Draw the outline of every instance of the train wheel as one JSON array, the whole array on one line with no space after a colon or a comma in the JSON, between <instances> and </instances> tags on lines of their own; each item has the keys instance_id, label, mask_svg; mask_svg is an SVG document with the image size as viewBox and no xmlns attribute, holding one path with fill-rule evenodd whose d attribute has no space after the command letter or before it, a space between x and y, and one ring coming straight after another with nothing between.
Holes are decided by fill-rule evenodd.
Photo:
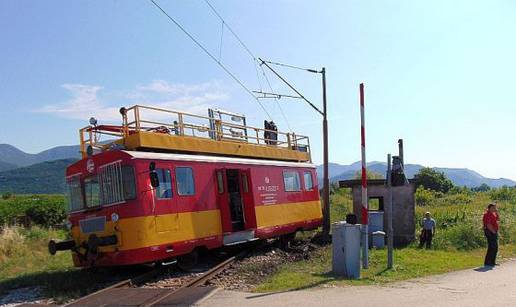
<instances>
[{"instance_id":1,"label":"train wheel","mask_svg":"<svg viewBox=\"0 0 516 307\"><path fill-rule=\"evenodd\" d=\"M292 232L294 233L287 234L280 236L279 241L281 249L285 250L289 250L290 248L291 242L295 239L296 233L297 232Z\"/></svg>"},{"instance_id":2,"label":"train wheel","mask_svg":"<svg viewBox=\"0 0 516 307\"><path fill-rule=\"evenodd\" d=\"M196 249L191 252L191 253L177 257L177 265L181 270L185 271L189 271L196 265L198 261L199 255L198 251Z\"/></svg>"}]
</instances>

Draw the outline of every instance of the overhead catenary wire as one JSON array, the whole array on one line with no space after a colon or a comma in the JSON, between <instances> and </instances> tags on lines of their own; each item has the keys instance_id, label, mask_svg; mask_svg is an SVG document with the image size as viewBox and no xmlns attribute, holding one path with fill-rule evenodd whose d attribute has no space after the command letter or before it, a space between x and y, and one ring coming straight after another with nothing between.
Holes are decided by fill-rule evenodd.
<instances>
[{"instance_id":1,"label":"overhead catenary wire","mask_svg":"<svg viewBox=\"0 0 516 307\"><path fill-rule=\"evenodd\" d=\"M264 65L271 71L283 82L298 95L302 99L306 102L315 110L320 114L324 116L324 112L322 111L304 96L291 84L283 77L278 73L265 61L259 58L259 59L263 65Z\"/></svg>"},{"instance_id":2,"label":"overhead catenary wire","mask_svg":"<svg viewBox=\"0 0 516 307\"><path fill-rule=\"evenodd\" d=\"M170 15L158 4L153 0L149 1L155 6L171 21L186 35L215 62L230 76L249 94L252 96L266 114L271 121L272 117L263 105L259 100L245 84L239 79L223 64L210 52L191 34L177 21ZM232 30L229 31L233 32Z\"/></svg>"},{"instance_id":3,"label":"overhead catenary wire","mask_svg":"<svg viewBox=\"0 0 516 307\"><path fill-rule=\"evenodd\" d=\"M302 70L314 73L319 73L321 72L313 69L304 68L288 64L284 64L284 63L270 61L266 60L262 60L263 62L274 65L279 66L295 69Z\"/></svg>"},{"instance_id":4,"label":"overhead catenary wire","mask_svg":"<svg viewBox=\"0 0 516 307\"><path fill-rule=\"evenodd\" d=\"M208 0L204 0L205 2L210 8L215 15L219 18L222 23L222 26L227 28L245 50L249 54L253 60L253 64L255 69L260 89L260 92L263 92L262 84L259 76L258 67L259 66L266 81L271 91L274 92L266 74L258 59L250 49L237 34L229 25L215 8ZM290 131L293 131L280 103L276 99L275 101ZM221 42L222 45L222 39Z\"/></svg>"},{"instance_id":5,"label":"overhead catenary wire","mask_svg":"<svg viewBox=\"0 0 516 307\"><path fill-rule=\"evenodd\" d=\"M289 130L292 131L293 131L287 118L280 103L278 101L279 97L278 96L276 100L275 100L283 117L286 123ZM268 85L271 92L274 93L274 91L268 78L262 65L259 66L266 81L267 85ZM257 60L256 58L255 60Z\"/></svg>"}]
</instances>

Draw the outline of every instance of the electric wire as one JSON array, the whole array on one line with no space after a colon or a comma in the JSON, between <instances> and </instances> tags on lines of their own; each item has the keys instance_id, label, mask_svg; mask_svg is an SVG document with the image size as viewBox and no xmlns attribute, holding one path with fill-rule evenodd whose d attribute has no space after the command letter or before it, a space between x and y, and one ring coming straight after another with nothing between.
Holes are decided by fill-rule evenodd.
<instances>
[{"instance_id":1,"label":"electric wire","mask_svg":"<svg viewBox=\"0 0 516 307\"><path fill-rule=\"evenodd\" d=\"M293 131L280 103L279 104L278 99L275 100L286 123L290 131ZM262 73L272 93L274 93L274 91L269 80L269 79L266 74L264 68L263 70L263 66L260 65L260 67L262 71Z\"/></svg>"},{"instance_id":2,"label":"electric wire","mask_svg":"<svg viewBox=\"0 0 516 307\"><path fill-rule=\"evenodd\" d=\"M250 49L236 33L229 25L215 8L208 0L204 0L207 5L209 6L212 11L221 21L223 25L230 31L240 44L247 52L252 58L256 73L258 82L259 83L260 91L263 91L261 80L260 81L258 69L256 63L260 67L268 85L271 91L274 92L268 79L260 63L258 59ZM290 131L293 131L288 120L284 113L283 109L277 99L275 101Z\"/></svg>"},{"instance_id":3,"label":"electric wire","mask_svg":"<svg viewBox=\"0 0 516 307\"><path fill-rule=\"evenodd\" d=\"M224 30L224 22L222 22L221 33L219 49L219 62L221 61L222 51L223 40Z\"/></svg>"},{"instance_id":4,"label":"electric wire","mask_svg":"<svg viewBox=\"0 0 516 307\"><path fill-rule=\"evenodd\" d=\"M271 121L272 117L263 105L259 100L245 84L240 80L223 64L210 52L191 34L178 22L171 16L158 4L153 0L149 0L155 6L171 21L186 35L216 63L230 76L249 94L256 100L262 109L266 114Z\"/></svg>"},{"instance_id":5,"label":"electric wire","mask_svg":"<svg viewBox=\"0 0 516 307\"><path fill-rule=\"evenodd\" d=\"M284 63L270 61L264 60L262 60L263 62L278 66L280 66L295 69L302 70L314 73L320 73L319 71L312 69L304 68L288 64L284 64Z\"/></svg>"}]
</instances>

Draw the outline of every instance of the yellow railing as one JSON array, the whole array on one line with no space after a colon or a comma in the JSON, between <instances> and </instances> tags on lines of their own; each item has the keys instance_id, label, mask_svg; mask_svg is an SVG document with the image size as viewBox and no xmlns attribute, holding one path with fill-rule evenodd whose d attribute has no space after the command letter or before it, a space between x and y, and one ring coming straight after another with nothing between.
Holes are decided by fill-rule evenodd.
<instances>
[{"instance_id":1,"label":"yellow railing","mask_svg":"<svg viewBox=\"0 0 516 307\"><path fill-rule=\"evenodd\" d=\"M112 137L121 138L127 137L131 134L144 131L149 132L164 133L179 136L187 136L205 138L210 138L217 141L241 142L273 147L310 152L309 137L293 133L288 133L261 128L238 124L204 116L147 106L136 105L126 109L121 109L122 119L122 126L89 126L80 130L81 151L85 156L88 145L95 150L103 150L112 145L114 142L102 142L100 135L104 134Z\"/></svg>"}]
</instances>

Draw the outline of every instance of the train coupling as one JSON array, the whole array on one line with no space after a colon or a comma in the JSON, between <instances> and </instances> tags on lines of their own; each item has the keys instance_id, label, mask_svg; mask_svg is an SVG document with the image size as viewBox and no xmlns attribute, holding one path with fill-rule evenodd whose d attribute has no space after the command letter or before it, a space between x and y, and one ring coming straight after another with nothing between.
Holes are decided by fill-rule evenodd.
<instances>
[{"instance_id":1,"label":"train coupling","mask_svg":"<svg viewBox=\"0 0 516 307\"><path fill-rule=\"evenodd\" d=\"M75 248L75 241L73 240L67 240L58 242L53 239L49 241L48 246L48 250L51 255L55 255L57 251L71 250Z\"/></svg>"},{"instance_id":2,"label":"train coupling","mask_svg":"<svg viewBox=\"0 0 516 307\"><path fill-rule=\"evenodd\" d=\"M96 254L99 247L105 246L116 245L118 242L118 236L114 235L100 237L92 233L88 238L87 242L82 242L84 243L80 246L85 248L88 253ZM75 240L67 240L58 242L54 240L50 240L48 244L48 250L51 255L55 255L57 251L72 250L77 250L76 244Z\"/></svg>"}]
</instances>

